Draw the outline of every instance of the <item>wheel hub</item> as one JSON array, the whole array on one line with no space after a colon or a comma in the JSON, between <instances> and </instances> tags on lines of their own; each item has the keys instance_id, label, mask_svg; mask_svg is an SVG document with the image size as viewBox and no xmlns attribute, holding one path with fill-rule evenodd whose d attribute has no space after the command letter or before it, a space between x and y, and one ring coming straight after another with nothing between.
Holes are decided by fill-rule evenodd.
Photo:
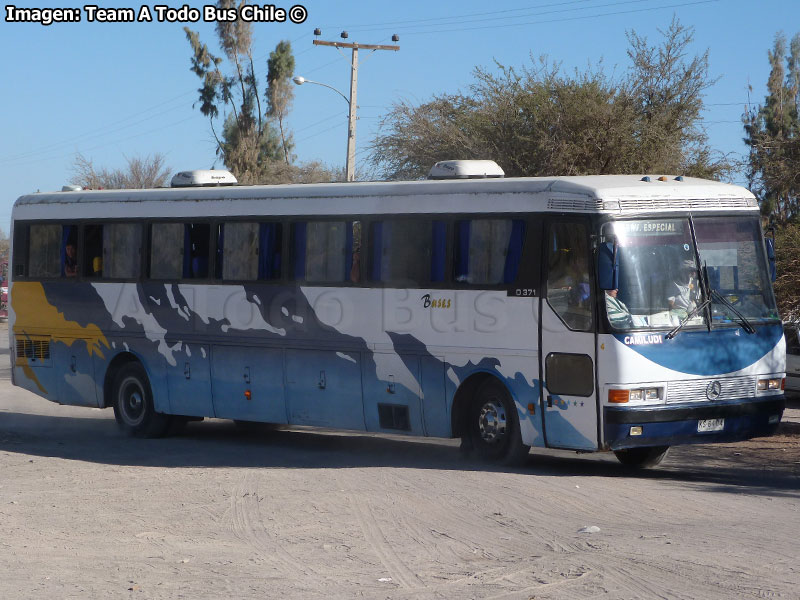
<instances>
[{"instance_id":1,"label":"wheel hub","mask_svg":"<svg viewBox=\"0 0 800 600\"><path fill-rule=\"evenodd\" d=\"M505 410L502 403L494 401L487 401L481 408L479 415L478 428L482 439L488 443L497 443L506 435L507 423Z\"/></svg>"},{"instance_id":2,"label":"wheel hub","mask_svg":"<svg viewBox=\"0 0 800 600\"><path fill-rule=\"evenodd\" d=\"M131 426L136 426L141 423L144 419L146 411L144 393L140 386L139 382L133 378L124 381L120 388L120 406L123 419Z\"/></svg>"}]
</instances>

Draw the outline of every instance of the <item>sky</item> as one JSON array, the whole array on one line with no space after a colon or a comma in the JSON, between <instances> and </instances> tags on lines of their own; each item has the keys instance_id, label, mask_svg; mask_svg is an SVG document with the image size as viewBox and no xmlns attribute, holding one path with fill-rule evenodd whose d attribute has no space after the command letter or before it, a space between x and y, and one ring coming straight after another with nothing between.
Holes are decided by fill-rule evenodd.
<instances>
[{"instance_id":1,"label":"sky","mask_svg":"<svg viewBox=\"0 0 800 600\"><path fill-rule=\"evenodd\" d=\"M563 64L564 69L582 69L601 60L607 73L622 73L629 67L627 33L632 30L653 44L660 40L659 29L667 29L673 16L694 29L693 55L709 50L710 74L719 81L706 92L703 120L712 149L734 157L745 155L741 116L747 101L763 102L769 70L767 53L780 29L789 37L800 31L800 0L537 0L501 0L490 4L476 0L337 1L327 0L276 1L274 7L306 15L305 22L254 22L254 51L257 74L266 76L268 55L280 40L290 40L296 58L296 74L349 93L350 51L312 44L314 28L322 29L321 40L339 41L342 30L349 33L348 41L364 44L392 44L391 35L398 34L400 51L360 51L358 76L357 169L363 171L382 116L399 100L419 105L434 95L468 89L476 66L497 70L496 63L520 68L543 54ZM213 22L158 22L154 4L99 2L101 8L149 8L154 21L128 23L90 22L83 2L14 3L17 8L79 8L80 23L11 23L6 2L0 22L0 76L0 162L6 175L0 201L0 228L9 232L12 206L17 197L32 192L58 190L74 176L74 159L79 152L98 168L125 168L127 158L162 153L171 172L201 168L225 168L215 155L215 144L208 121L194 106L200 81L190 70L191 51L182 28L189 26L218 55ZM298 162L317 160L337 169L346 163L347 100L325 87L309 84L297 88L289 122ZM203 8L203 3L172 3L165 6ZM744 184L741 174L732 181Z\"/></svg>"}]
</instances>

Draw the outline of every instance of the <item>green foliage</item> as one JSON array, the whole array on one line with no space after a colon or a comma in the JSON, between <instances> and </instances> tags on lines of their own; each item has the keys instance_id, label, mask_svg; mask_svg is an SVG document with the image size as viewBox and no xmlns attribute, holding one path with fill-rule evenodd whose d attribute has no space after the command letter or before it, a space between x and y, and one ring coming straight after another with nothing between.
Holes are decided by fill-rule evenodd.
<instances>
[{"instance_id":1,"label":"green foliage","mask_svg":"<svg viewBox=\"0 0 800 600\"><path fill-rule=\"evenodd\" d=\"M763 105L750 106L743 116L745 135L744 141L750 148L748 160L748 175L750 186L759 198L763 214L768 215L779 222L800 218L800 34L794 35L787 55L786 38L780 33L776 36L773 49L767 53L771 68L767 84L768 92Z\"/></svg>"},{"instance_id":2,"label":"green foliage","mask_svg":"<svg viewBox=\"0 0 800 600\"><path fill-rule=\"evenodd\" d=\"M284 124L294 96L294 90L290 82L294 72L295 62L290 43L282 40L270 54L268 62L268 85L266 97L268 105L267 115L278 122L285 162L290 165L290 151L293 145L291 141L291 135L285 132Z\"/></svg>"},{"instance_id":3,"label":"green foliage","mask_svg":"<svg viewBox=\"0 0 800 600\"><path fill-rule=\"evenodd\" d=\"M698 122L704 90L714 83L708 73L708 53L687 60L686 56L693 32L675 20L665 32L660 46L652 46L634 33L629 34L631 66L625 76L618 81L604 73L601 66L565 75L559 66L542 57L531 65L516 69L499 65L497 74L476 67L473 82L466 93L440 95L417 107L407 102L396 103L382 121L380 133L373 143L373 163L387 179L410 179L424 177L434 161L457 158L495 159L509 176L574 175L621 173L680 173L717 178L728 166L722 159L714 160Z\"/></svg>"},{"instance_id":4,"label":"green foliage","mask_svg":"<svg viewBox=\"0 0 800 600\"><path fill-rule=\"evenodd\" d=\"M248 183L275 183L277 171L272 163L282 160L288 168L292 159L291 133L286 130L285 121L291 104L292 92L289 83L294 67L294 59L289 42L280 42L268 61L269 75L262 91L256 74L252 51L252 24L238 19L231 21L218 21L216 27L217 40L225 58L212 55L207 45L200 41L198 33L185 26L184 31L192 50L191 69L202 81L198 102L201 113L208 118L217 144L216 153L240 181ZM240 9L247 0L218 0L216 4L220 10ZM223 122L219 136L214 122L222 117ZM262 108L262 97L266 98L267 106Z\"/></svg>"}]
</instances>

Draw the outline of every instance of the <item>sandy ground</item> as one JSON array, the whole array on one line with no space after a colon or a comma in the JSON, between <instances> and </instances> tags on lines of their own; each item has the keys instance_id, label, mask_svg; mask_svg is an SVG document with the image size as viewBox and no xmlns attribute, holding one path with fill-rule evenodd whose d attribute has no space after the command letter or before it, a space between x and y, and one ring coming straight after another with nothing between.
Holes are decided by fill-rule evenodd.
<instances>
[{"instance_id":1,"label":"sandy ground","mask_svg":"<svg viewBox=\"0 0 800 600\"><path fill-rule=\"evenodd\" d=\"M183 434L160 440L127 439L119 434L110 411L56 406L10 385L6 345L0 357L0 598L504 598L569 599L592 598L800 598L800 424L786 424L783 435L736 444L675 448L660 468L636 475L624 471L611 456L535 451L522 469L498 469L461 460L455 441L392 438L344 433L279 429L243 432L231 423L213 420L190 425Z\"/></svg>"}]
</instances>

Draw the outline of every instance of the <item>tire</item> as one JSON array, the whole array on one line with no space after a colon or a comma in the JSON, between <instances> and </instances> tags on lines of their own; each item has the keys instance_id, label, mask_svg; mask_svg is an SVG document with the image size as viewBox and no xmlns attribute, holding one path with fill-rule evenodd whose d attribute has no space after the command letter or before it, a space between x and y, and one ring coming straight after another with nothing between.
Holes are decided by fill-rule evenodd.
<instances>
[{"instance_id":1,"label":"tire","mask_svg":"<svg viewBox=\"0 0 800 600\"><path fill-rule=\"evenodd\" d=\"M660 464L667 455L669 450L669 446L660 446L656 447L652 447L634 448L622 450L618 450L614 452L615 456L622 465L632 468L648 468Z\"/></svg>"},{"instance_id":2,"label":"tire","mask_svg":"<svg viewBox=\"0 0 800 600\"><path fill-rule=\"evenodd\" d=\"M112 396L115 419L123 432L130 436L146 438L162 437L166 432L171 422L168 415L155 412L152 391L145 370L139 362L132 362L125 365L119 370L114 379Z\"/></svg>"},{"instance_id":3,"label":"tire","mask_svg":"<svg viewBox=\"0 0 800 600\"><path fill-rule=\"evenodd\" d=\"M462 447L469 447L483 460L508 465L517 465L523 463L528 455L530 447L522 443L516 407L507 390L499 381L492 379L482 384L476 392L468 409L466 433L467 439L462 439Z\"/></svg>"}]
</instances>

